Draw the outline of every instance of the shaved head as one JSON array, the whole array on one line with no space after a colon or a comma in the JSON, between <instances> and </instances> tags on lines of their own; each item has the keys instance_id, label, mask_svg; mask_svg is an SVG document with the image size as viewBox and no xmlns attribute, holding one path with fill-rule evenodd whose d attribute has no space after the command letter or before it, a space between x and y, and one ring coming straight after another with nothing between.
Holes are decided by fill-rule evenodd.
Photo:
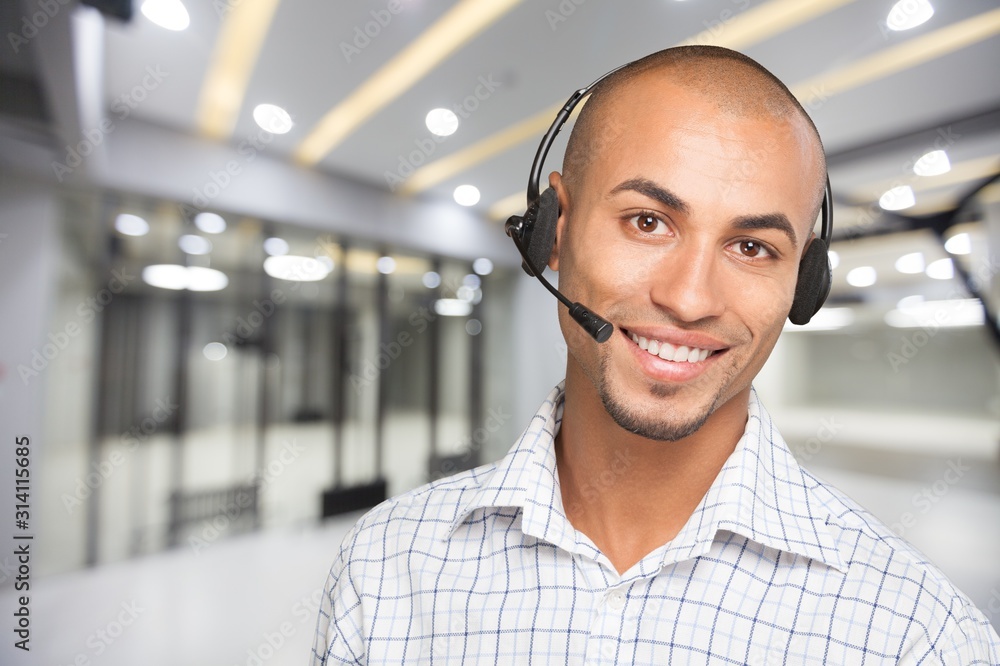
<instances>
[{"instance_id":1,"label":"shaved head","mask_svg":"<svg viewBox=\"0 0 1000 666\"><path fill-rule=\"evenodd\" d=\"M757 62L742 54L725 48L709 46L683 46L663 50L631 63L610 76L595 87L574 126L565 153L562 175L570 194L583 182L588 165L601 155L602 150L615 142L627 128L616 124L612 107L630 93L635 92L634 103L642 103L641 86L670 84L698 94L712 104L720 114L737 118L774 119L776 134L804 121L814 145L815 172L823 175L815 185L817 214L825 191L826 164L821 140L815 126L802 106L783 83Z\"/></svg>"}]
</instances>

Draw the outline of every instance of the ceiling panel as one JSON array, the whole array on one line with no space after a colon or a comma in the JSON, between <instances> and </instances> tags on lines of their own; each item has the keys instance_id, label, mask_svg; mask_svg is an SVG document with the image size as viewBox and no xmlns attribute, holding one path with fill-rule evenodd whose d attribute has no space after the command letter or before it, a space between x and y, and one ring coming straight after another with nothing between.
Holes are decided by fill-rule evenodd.
<instances>
[{"instance_id":1,"label":"ceiling panel","mask_svg":"<svg viewBox=\"0 0 1000 666\"><path fill-rule=\"evenodd\" d=\"M564 100L571 91L619 64L697 35L725 38L737 21L769 3L749 0L704 0L697 2L522 2L370 119L323 159L320 168L386 188L386 172L405 173L415 160L429 161L451 154ZM403 0L398 13L389 13L386 3L331 3L312 0L284 0L279 6L250 81L231 140L235 145L261 133L250 117L254 105L265 101L286 107L296 123L292 131L267 143L268 153L287 156L333 105L342 100L455 5L447 0ZM840 94L814 105L813 115L831 153L1000 105L1000 88L987 83L1000 65L1000 38L993 38L922 65ZM190 2L191 28L176 34L151 25L140 13L130 26L108 22L105 97L108 105L140 84L151 66L169 75L128 112L144 120L195 133L195 110L225 4ZM884 23L890 0L850 1L798 26L742 48L792 85L996 7L1000 3L969 0L937 3L935 16L924 25L901 34L886 30ZM428 195L447 195L458 181L478 180L484 189L509 194L520 186L535 140L511 147L512 156L499 156L432 189ZM465 114L457 134L432 144L422 116L434 106L454 107L473 95L483 79L496 87ZM495 199L484 195L480 208L484 211ZM884 180L895 174L889 171L871 174Z\"/></svg>"}]
</instances>

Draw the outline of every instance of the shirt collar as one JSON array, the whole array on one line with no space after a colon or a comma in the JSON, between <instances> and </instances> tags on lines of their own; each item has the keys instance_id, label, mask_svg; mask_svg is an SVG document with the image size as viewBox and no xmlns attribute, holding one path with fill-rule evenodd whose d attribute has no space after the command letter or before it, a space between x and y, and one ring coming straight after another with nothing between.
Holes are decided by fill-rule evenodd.
<instances>
[{"instance_id":1,"label":"shirt collar","mask_svg":"<svg viewBox=\"0 0 1000 666\"><path fill-rule=\"evenodd\" d=\"M521 529L524 533L565 548L575 541L575 530L566 518L559 489L555 453L555 437L561 423L564 397L564 383L560 382L549 394L525 430L509 452L484 479L482 483L457 514L449 534L474 510L493 507L517 507L522 509Z\"/></svg>"},{"instance_id":2,"label":"shirt collar","mask_svg":"<svg viewBox=\"0 0 1000 666\"><path fill-rule=\"evenodd\" d=\"M707 551L718 530L727 530L768 547L820 561L846 573L848 557L840 551L828 523L830 518L822 502L813 493L812 488L815 484L804 472L788 448L759 399L756 390L751 390L746 427L743 435L698 508L672 543L681 548L690 542L693 556Z\"/></svg>"},{"instance_id":3,"label":"shirt collar","mask_svg":"<svg viewBox=\"0 0 1000 666\"><path fill-rule=\"evenodd\" d=\"M839 551L820 501L812 494L810 482L776 429L754 390L751 391L745 432L697 509L674 539L656 552L663 566L708 553L719 529L729 531L771 548L817 560L845 572L847 557ZM522 510L521 532L573 552L594 556L599 553L590 540L572 527L564 512L558 478L554 442L563 414L564 386L562 382L554 388L510 451L483 480L454 518L449 535L475 510L494 507L516 507Z\"/></svg>"}]
</instances>

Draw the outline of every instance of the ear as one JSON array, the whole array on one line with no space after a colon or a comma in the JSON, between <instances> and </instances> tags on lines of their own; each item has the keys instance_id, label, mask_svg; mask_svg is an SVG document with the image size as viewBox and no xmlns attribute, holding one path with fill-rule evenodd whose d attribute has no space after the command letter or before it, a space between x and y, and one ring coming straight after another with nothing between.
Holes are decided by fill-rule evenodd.
<instances>
[{"instance_id":1,"label":"ear","mask_svg":"<svg viewBox=\"0 0 1000 666\"><path fill-rule=\"evenodd\" d=\"M555 238L551 255L549 259L548 266L552 271L558 271L559 267L560 250L562 245L570 203L568 191L560 173L553 170L549 177L549 185L556 193L558 201L559 209L558 217L556 225Z\"/></svg>"}]
</instances>

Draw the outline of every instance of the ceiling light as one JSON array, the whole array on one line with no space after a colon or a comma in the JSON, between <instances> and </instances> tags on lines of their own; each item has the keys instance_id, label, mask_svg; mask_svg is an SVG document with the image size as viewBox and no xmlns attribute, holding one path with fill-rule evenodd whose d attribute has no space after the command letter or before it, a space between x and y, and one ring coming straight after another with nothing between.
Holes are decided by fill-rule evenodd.
<instances>
[{"instance_id":1,"label":"ceiling light","mask_svg":"<svg viewBox=\"0 0 1000 666\"><path fill-rule=\"evenodd\" d=\"M328 272L332 272L335 266L335 263L333 259L327 255L323 254L315 256L318 261L326 268Z\"/></svg>"},{"instance_id":2,"label":"ceiling light","mask_svg":"<svg viewBox=\"0 0 1000 666\"><path fill-rule=\"evenodd\" d=\"M943 258L930 263L926 268L926 273L928 277L939 280L950 280L954 275L954 267L951 258Z\"/></svg>"},{"instance_id":3,"label":"ceiling light","mask_svg":"<svg viewBox=\"0 0 1000 666\"><path fill-rule=\"evenodd\" d=\"M312 257L285 254L267 257L263 264L264 271L271 277L284 280L306 282L319 281L326 277L330 272L325 264Z\"/></svg>"},{"instance_id":4,"label":"ceiling light","mask_svg":"<svg viewBox=\"0 0 1000 666\"><path fill-rule=\"evenodd\" d=\"M877 273L874 267L868 266L861 266L853 269L847 274L846 279L849 284L856 287L866 287L874 285L877 279Z\"/></svg>"},{"instance_id":5,"label":"ceiling light","mask_svg":"<svg viewBox=\"0 0 1000 666\"><path fill-rule=\"evenodd\" d=\"M971 238L969 233L963 232L950 237L945 243L944 246L949 253L957 255L966 255L971 253Z\"/></svg>"},{"instance_id":6,"label":"ceiling light","mask_svg":"<svg viewBox=\"0 0 1000 666\"><path fill-rule=\"evenodd\" d=\"M481 287L481 278L476 274L466 274L463 279L463 285L469 287L473 289L477 289Z\"/></svg>"},{"instance_id":7,"label":"ceiling light","mask_svg":"<svg viewBox=\"0 0 1000 666\"><path fill-rule=\"evenodd\" d=\"M151 265L144 268L142 272L142 277L143 281L152 286L165 289L178 290L185 289L188 281L187 274L187 267L173 264L162 264L158 265Z\"/></svg>"},{"instance_id":8,"label":"ceiling light","mask_svg":"<svg viewBox=\"0 0 1000 666\"><path fill-rule=\"evenodd\" d=\"M195 266L189 266L187 269L187 281L186 289L193 291L218 291L225 288L228 284L228 278L223 272L210 268Z\"/></svg>"},{"instance_id":9,"label":"ceiling light","mask_svg":"<svg viewBox=\"0 0 1000 666\"><path fill-rule=\"evenodd\" d=\"M456 294L457 298L464 301L472 303L475 295L475 289L464 285L462 285L456 290Z\"/></svg>"},{"instance_id":10,"label":"ceiling light","mask_svg":"<svg viewBox=\"0 0 1000 666\"><path fill-rule=\"evenodd\" d=\"M473 263L473 269L478 275L485 276L490 274L494 269L493 262L489 259L484 257L482 258L477 258Z\"/></svg>"},{"instance_id":11,"label":"ceiling light","mask_svg":"<svg viewBox=\"0 0 1000 666\"><path fill-rule=\"evenodd\" d=\"M474 185L459 185L454 191L454 200L461 205L466 206L472 206L478 203L480 199L480 191Z\"/></svg>"},{"instance_id":12,"label":"ceiling light","mask_svg":"<svg viewBox=\"0 0 1000 666\"><path fill-rule=\"evenodd\" d=\"M438 136L450 136L457 130L459 123L457 115L451 110L443 108L436 108L427 113L425 119L425 123L429 131Z\"/></svg>"},{"instance_id":13,"label":"ceiling light","mask_svg":"<svg viewBox=\"0 0 1000 666\"><path fill-rule=\"evenodd\" d=\"M183 3L179 0L146 0L141 7L141 12L151 21L157 25L168 30L179 31L186 29L190 23L190 17Z\"/></svg>"},{"instance_id":14,"label":"ceiling light","mask_svg":"<svg viewBox=\"0 0 1000 666\"><path fill-rule=\"evenodd\" d=\"M833 250L828 250L828 257L830 265L831 270L837 268L840 264L840 260L839 253Z\"/></svg>"},{"instance_id":15,"label":"ceiling light","mask_svg":"<svg viewBox=\"0 0 1000 666\"><path fill-rule=\"evenodd\" d=\"M284 240L277 237L270 237L264 241L263 246L266 253L271 256L279 256L286 255L289 251L289 244Z\"/></svg>"},{"instance_id":16,"label":"ceiling light","mask_svg":"<svg viewBox=\"0 0 1000 666\"><path fill-rule=\"evenodd\" d=\"M387 275L393 273L396 268L396 262L391 256L380 256L376 263L376 268L379 273Z\"/></svg>"},{"instance_id":17,"label":"ceiling light","mask_svg":"<svg viewBox=\"0 0 1000 666\"><path fill-rule=\"evenodd\" d=\"M121 214L116 217L115 226L116 230L123 234L131 236L145 236L149 231L149 225L144 219L136 215L130 214Z\"/></svg>"},{"instance_id":18,"label":"ceiling light","mask_svg":"<svg viewBox=\"0 0 1000 666\"><path fill-rule=\"evenodd\" d=\"M982 326L985 322L982 306L978 299L952 299L950 300L926 301L904 309L900 308L890 311L885 315L884 320L888 325L896 328L945 327Z\"/></svg>"},{"instance_id":19,"label":"ceiling light","mask_svg":"<svg viewBox=\"0 0 1000 666\"><path fill-rule=\"evenodd\" d=\"M477 319L474 318L467 320L465 327L466 331L469 335L474 336L479 335L482 331L482 323Z\"/></svg>"},{"instance_id":20,"label":"ceiling light","mask_svg":"<svg viewBox=\"0 0 1000 666\"><path fill-rule=\"evenodd\" d=\"M894 211L909 208L915 205L915 197L912 188L907 185L903 185L894 187L887 191L880 197L879 202L880 207L887 211Z\"/></svg>"},{"instance_id":21,"label":"ceiling light","mask_svg":"<svg viewBox=\"0 0 1000 666\"><path fill-rule=\"evenodd\" d=\"M924 23L933 16L934 10L928 0L899 0L891 9L887 18L887 24L889 28L895 31L909 30Z\"/></svg>"},{"instance_id":22,"label":"ceiling light","mask_svg":"<svg viewBox=\"0 0 1000 666\"><path fill-rule=\"evenodd\" d=\"M152 286L165 289L178 290L186 289L194 291L218 291L228 286L228 277L220 271L204 267L186 266L171 264L161 264L146 266L142 272L142 280Z\"/></svg>"},{"instance_id":23,"label":"ceiling light","mask_svg":"<svg viewBox=\"0 0 1000 666\"><path fill-rule=\"evenodd\" d=\"M783 329L789 331L824 331L840 329L849 325L854 322L854 313L851 307L837 307L831 308L825 307L816 312L807 324L803 325L794 325L787 321Z\"/></svg>"},{"instance_id":24,"label":"ceiling light","mask_svg":"<svg viewBox=\"0 0 1000 666\"><path fill-rule=\"evenodd\" d=\"M459 299L438 299L434 305L435 312L439 315L444 316L467 316L472 313L473 306L471 302Z\"/></svg>"},{"instance_id":25,"label":"ceiling light","mask_svg":"<svg viewBox=\"0 0 1000 666\"><path fill-rule=\"evenodd\" d=\"M430 289L437 288L441 283L441 277L437 272L429 271L422 276L422 282L424 286Z\"/></svg>"},{"instance_id":26,"label":"ceiling light","mask_svg":"<svg viewBox=\"0 0 1000 666\"><path fill-rule=\"evenodd\" d=\"M895 263L896 270L905 274L918 274L923 272L925 268L925 262L922 252L915 252L901 256Z\"/></svg>"},{"instance_id":27,"label":"ceiling light","mask_svg":"<svg viewBox=\"0 0 1000 666\"><path fill-rule=\"evenodd\" d=\"M178 240L178 245L182 251L188 254L197 255L201 255L208 254L212 249L212 245L210 241L200 236L189 234L181 236Z\"/></svg>"},{"instance_id":28,"label":"ceiling light","mask_svg":"<svg viewBox=\"0 0 1000 666\"><path fill-rule=\"evenodd\" d=\"M913 170L915 174L926 177L940 175L948 172L952 169L947 153L943 150L934 150L923 155L914 165Z\"/></svg>"},{"instance_id":29,"label":"ceiling light","mask_svg":"<svg viewBox=\"0 0 1000 666\"><path fill-rule=\"evenodd\" d=\"M905 312L914 309L919 309L925 301L924 296L919 294L914 294L900 299L897 303L897 309L901 310Z\"/></svg>"},{"instance_id":30,"label":"ceiling light","mask_svg":"<svg viewBox=\"0 0 1000 666\"><path fill-rule=\"evenodd\" d=\"M203 349L203 354L208 360L215 361L221 360L225 358L228 352L227 348L224 344L217 342L209 342Z\"/></svg>"},{"instance_id":31,"label":"ceiling light","mask_svg":"<svg viewBox=\"0 0 1000 666\"><path fill-rule=\"evenodd\" d=\"M220 215L209 212L202 212L195 216L194 223L199 230L205 233L215 234L222 233L227 227L225 220Z\"/></svg>"},{"instance_id":32,"label":"ceiling light","mask_svg":"<svg viewBox=\"0 0 1000 666\"><path fill-rule=\"evenodd\" d=\"M254 108L253 117L258 126L268 132L275 134L284 134L290 131L294 124L290 116L286 110L279 106L271 104L259 104Z\"/></svg>"}]
</instances>

